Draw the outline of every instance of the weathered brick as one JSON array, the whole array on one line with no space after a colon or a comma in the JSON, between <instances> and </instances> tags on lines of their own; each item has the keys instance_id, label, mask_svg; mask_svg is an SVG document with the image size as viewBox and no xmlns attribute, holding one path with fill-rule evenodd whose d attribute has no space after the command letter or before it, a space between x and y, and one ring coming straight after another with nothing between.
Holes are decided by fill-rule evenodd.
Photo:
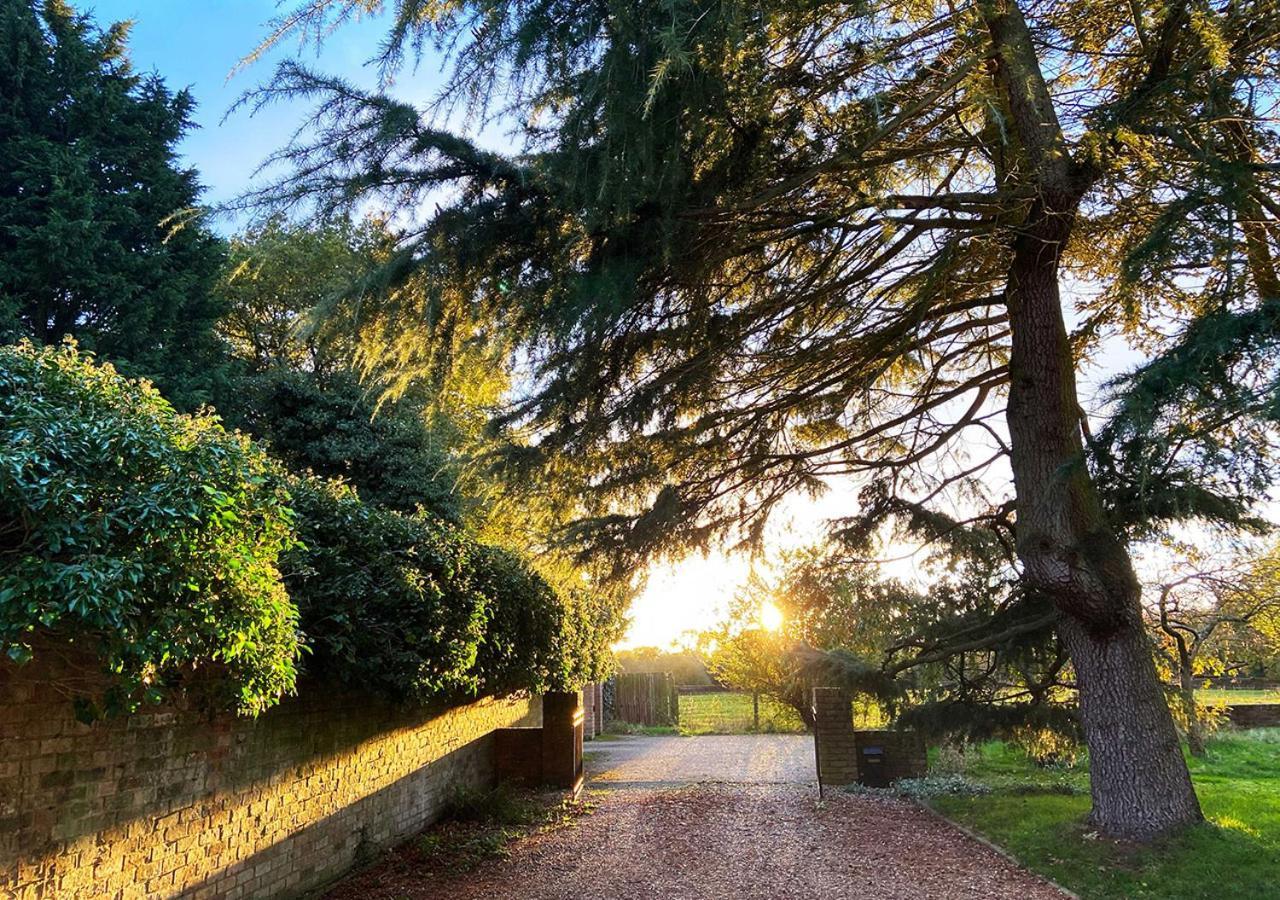
<instances>
[{"instance_id":1,"label":"weathered brick","mask_svg":"<svg viewBox=\"0 0 1280 900\"><path fill-rule=\"evenodd\" d=\"M434 716L391 708L364 698L317 690L285 703L254 720L206 716L184 709L161 710L84 726L74 721L69 700L48 686L60 676L55 665L39 657L31 665L0 668L0 735L7 735L1 773L7 795L22 798L22 807L11 812L0 847L0 896L206 896L250 898L301 894L344 871L361 843L384 844L421 828L437 814L448 791L441 785L486 783L494 773L494 728L539 724L537 700L484 701Z\"/></svg>"}]
</instances>

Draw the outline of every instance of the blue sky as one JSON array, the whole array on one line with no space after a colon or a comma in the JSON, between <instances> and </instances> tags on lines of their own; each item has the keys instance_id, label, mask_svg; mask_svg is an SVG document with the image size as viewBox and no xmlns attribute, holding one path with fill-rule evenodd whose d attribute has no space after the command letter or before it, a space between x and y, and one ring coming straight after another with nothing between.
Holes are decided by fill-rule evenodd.
<instances>
[{"instance_id":1,"label":"blue sky","mask_svg":"<svg viewBox=\"0 0 1280 900\"><path fill-rule=\"evenodd\" d=\"M233 197L248 187L253 172L268 154L284 144L306 112L306 105L276 106L254 117L244 110L222 119L241 94L269 77L277 60L300 51L297 39L287 41L262 60L228 78L230 72L268 33L266 26L278 10L275 0L216 0L199 4L182 0L102 0L94 4L73 2L77 9L91 13L101 27L118 20L134 21L129 47L136 70L158 72L173 89L189 87L198 103L195 118L200 127L189 134L181 147L186 161L197 168L207 189L204 200L213 204ZM302 58L323 72L338 74L371 88L376 82L376 72L363 64L376 53L386 24L373 18L340 29L317 54L315 47L302 48ZM425 99L433 95L440 81L438 59L427 59L416 72L406 71L399 76L394 93L407 98Z\"/></svg>"}]
</instances>

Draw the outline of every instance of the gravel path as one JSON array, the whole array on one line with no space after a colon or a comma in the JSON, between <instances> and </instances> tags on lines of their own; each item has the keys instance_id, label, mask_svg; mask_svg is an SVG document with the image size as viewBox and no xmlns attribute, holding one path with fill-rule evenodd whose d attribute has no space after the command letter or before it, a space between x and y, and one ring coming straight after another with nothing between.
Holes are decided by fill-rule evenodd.
<instances>
[{"instance_id":1,"label":"gravel path","mask_svg":"<svg viewBox=\"0 0 1280 900\"><path fill-rule=\"evenodd\" d=\"M834 792L820 805L811 787L795 785L715 785L592 791L599 808L570 826L531 837L515 844L508 859L488 862L469 874L425 875L384 863L342 884L334 896L354 900L391 900L397 898L568 900L661 898L668 900L877 898L886 900L1063 900L1062 894L914 805L901 801Z\"/></svg>"},{"instance_id":2,"label":"gravel path","mask_svg":"<svg viewBox=\"0 0 1280 900\"><path fill-rule=\"evenodd\" d=\"M667 737L630 736L590 742L585 745L585 765L592 783L602 787L649 786L707 783L792 784L816 784L813 739L810 735L781 734L777 735L738 735Z\"/></svg>"}]
</instances>

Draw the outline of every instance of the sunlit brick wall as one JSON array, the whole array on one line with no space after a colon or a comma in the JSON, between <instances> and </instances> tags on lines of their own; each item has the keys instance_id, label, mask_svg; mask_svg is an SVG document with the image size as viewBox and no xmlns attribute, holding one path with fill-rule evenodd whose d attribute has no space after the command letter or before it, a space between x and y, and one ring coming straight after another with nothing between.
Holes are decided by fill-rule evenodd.
<instances>
[{"instance_id":1,"label":"sunlit brick wall","mask_svg":"<svg viewBox=\"0 0 1280 900\"><path fill-rule=\"evenodd\" d=\"M0 897L274 897L296 895L342 874L357 860L432 821L455 786L490 784L494 771L494 728L540 725L540 702L535 699L484 701L434 714L400 710L364 697L311 689L253 721L172 708L86 725L76 722L65 684L79 666L43 659L22 668L0 663Z\"/></svg>"}]
</instances>

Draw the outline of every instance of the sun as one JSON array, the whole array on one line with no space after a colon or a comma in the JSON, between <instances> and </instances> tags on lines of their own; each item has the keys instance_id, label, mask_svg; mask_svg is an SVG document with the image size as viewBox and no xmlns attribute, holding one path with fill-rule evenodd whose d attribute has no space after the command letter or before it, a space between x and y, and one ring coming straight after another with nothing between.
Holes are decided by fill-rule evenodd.
<instances>
[{"instance_id":1,"label":"sun","mask_svg":"<svg viewBox=\"0 0 1280 900\"><path fill-rule=\"evenodd\" d=\"M777 631L781 629L784 621L784 617L782 612L776 605L771 602L766 601L761 604L759 612L759 620L761 625L765 630L772 631Z\"/></svg>"}]
</instances>

